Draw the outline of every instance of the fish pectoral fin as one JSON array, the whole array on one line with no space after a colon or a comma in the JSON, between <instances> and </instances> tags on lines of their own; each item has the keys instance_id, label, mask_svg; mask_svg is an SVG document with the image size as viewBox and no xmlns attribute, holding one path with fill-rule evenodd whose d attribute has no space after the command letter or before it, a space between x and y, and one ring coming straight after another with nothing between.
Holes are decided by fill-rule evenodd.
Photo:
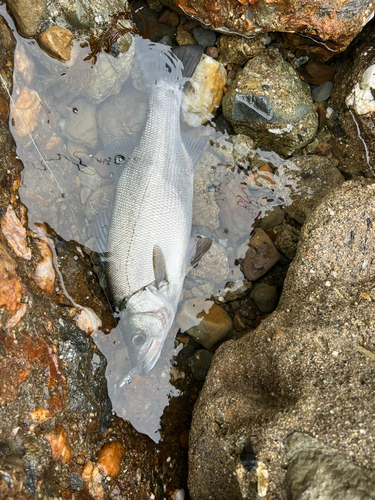
<instances>
[{"instance_id":1,"label":"fish pectoral fin","mask_svg":"<svg viewBox=\"0 0 375 500\"><path fill-rule=\"evenodd\" d=\"M186 132L182 134L182 140L187 153L192 163L194 173L197 166L208 144L209 136L196 136Z\"/></svg>"},{"instance_id":2,"label":"fish pectoral fin","mask_svg":"<svg viewBox=\"0 0 375 500\"><path fill-rule=\"evenodd\" d=\"M192 270L198 263L203 256L210 248L212 244L212 240L209 238L202 238L198 237L196 238L190 238L186 254L185 273L186 274Z\"/></svg>"},{"instance_id":3,"label":"fish pectoral fin","mask_svg":"<svg viewBox=\"0 0 375 500\"><path fill-rule=\"evenodd\" d=\"M166 266L165 259L162 249L158 245L154 245L153 252L153 262L154 274L156 286L159 289L160 286L166 282L168 282L166 270Z\"/></svg>"}]
</instances>

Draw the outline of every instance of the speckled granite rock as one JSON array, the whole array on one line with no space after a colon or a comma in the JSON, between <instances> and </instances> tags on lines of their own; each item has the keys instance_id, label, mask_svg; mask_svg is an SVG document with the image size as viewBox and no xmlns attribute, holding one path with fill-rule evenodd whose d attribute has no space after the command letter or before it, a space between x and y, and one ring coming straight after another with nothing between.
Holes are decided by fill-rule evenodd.
<instances>
[{"instance_id":1,"label":"speckled granite rock","mask_svg":"<svg viewBox=\"0 0 375 500\"><path fill-rule=\"evenodd\" d=\"M224 116L231 122L235 132L250 136L258 147L287 156L309 143L315 136L318 124L317 116L308 86L302 82L293 67L282 58L278 50L270 48L257 55L246 64L243 70L238 73L234 81L225 95L222 103Z\"/></svg>"},{"instance_id":2,"label":"speckled granite rock","mask_svg":"<svg viewBox=\"0 0 375 500\"><path fill-rule=\"evenodd\" d=\"M375 487L374 469L375 465L374 422L375 400L372 383L375 374L373 325L375 320L374 306L375 248L375 185L359 180L345 183L324 199L317 209L311 213L303 227L297 254L288 272L278 307L258 328L239 340L225 342L216 352L203 389L195 408L190 436L189 492L192 500L256 498L256 492L269 500L294 500L307 497L309 488L323 499L341 498L342 481L350 481L349 499L373 498ZM312 454L309 442L296 449L289 440L286 448L286 438L297 431L314 436L317 452ZM302 483L298 462L307 472ZM320 487L323 483L328 485L325 494ZM331 449L327 455L324 445Z\"/></svg>"}]
</instances>

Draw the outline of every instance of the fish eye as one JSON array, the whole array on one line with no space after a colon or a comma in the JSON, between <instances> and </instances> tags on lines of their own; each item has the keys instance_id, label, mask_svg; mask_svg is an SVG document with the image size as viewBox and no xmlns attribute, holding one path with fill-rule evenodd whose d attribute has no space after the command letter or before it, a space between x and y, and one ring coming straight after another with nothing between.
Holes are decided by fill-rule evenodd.
<instances>
[{"instance_id":1,"label":"fish eye","mask_svg":"<svg viewBox=\"0 0 375 500\"><path fill-rule=\"evenodd\" d=\"M143 344L145 340L145 339L144 335L139 332L138 332L133 336L132 341L133 345L135 346L139 346Z\"/></svg>"},{"instance_id":2,"label":"fish eye","mask_svg":"<svg viewBox=\"0 0 375 500\"><path fill-rule=\"evenodd\" d=\"M72 111L75 115L76 114L78 113L78 108L74 107L73 106Z\"/></svg>"}]
</instances>

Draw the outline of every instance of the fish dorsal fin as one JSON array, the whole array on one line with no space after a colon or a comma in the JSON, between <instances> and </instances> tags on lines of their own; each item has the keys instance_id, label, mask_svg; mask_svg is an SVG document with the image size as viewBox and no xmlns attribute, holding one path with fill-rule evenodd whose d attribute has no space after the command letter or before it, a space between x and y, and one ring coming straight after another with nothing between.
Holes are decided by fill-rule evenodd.
<instances>
[{"instance_id":1,"label":"fish dorsal fin","mask_svg":"<svg viewBox=\"0 0 375 500\"><path fill-rule=\"evenodd\" d=\"M207 146L209 138L208 136L196 136L189 133L184 133L182 136L183 143L188 154L191 160L193 167L194 172Z\"/></svg>"},{"instance_id":2,"label":"fish dorsal fin","mask_svg":"<svg viewBox=\"0 0 375 500\"><path fill-rule=\"evenodd\" d=\"M210 248L212 244L212 240L209 238L202 238L199 237L195 238L190 238L186 254L185 265L185 275L189 272L197 265L199 261L203 256Z\"/></svg>"},{"instance_id":3,"label":"fish dorsal fin","mask_svg":"<svg viewBox=\"0 0 375 500\"><path fill-rule=\"evenodd\" d=\"M124 138L120 138L115 140L109 144L106 148L106 155L109 161L109 168L113 177L115 181L118 181L124 167L129 160L134 150L138 144L138 141L131 139Z\"/></svg>"},{"instance_id":4,"label":"fish dorsal fin","mask_svg":"<svg viewBox=\"0 0 375 500\"><path fill-rule=\"evenodd\" d=\"M200 61L201 57L203 53L203 47L199 45L193 44L195 45L185 45L171 48L171 51L176 55L183 65L183 69L182 73L183 77L189 79L193 76L194 72Z\"/></svg>"},{"instance_id":5,"label":"fish dorsal fin","mask_svg":"<svg viewBox=\"0 0 375 500\"><path fill-rule=\"evenodd\" d=\"M163 282L168 281L166 271L166 267L165 258L162 249L158 245L154 245L153 252L153 262L154 274L156 286L159 290L159 288Z\"/></svg>"}]
</instances>

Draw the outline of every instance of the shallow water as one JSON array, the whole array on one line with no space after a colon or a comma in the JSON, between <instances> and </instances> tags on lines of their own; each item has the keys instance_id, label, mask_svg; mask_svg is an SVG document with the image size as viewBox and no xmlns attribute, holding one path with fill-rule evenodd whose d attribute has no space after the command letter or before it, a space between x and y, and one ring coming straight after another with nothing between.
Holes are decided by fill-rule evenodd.
<instances>
[{"instance_id":1,"label":"shallow water","mask_svg":"<svg viewBox=\"0 0 375 500\"><path fill-rule=\"evenodd\" d=\"M64 240L73 240L86 247L86 251L98 250L93 235L93 226L100 211L104 210L113 196L119 174L125 163L121 158L114 162L107 148L112 139L125 136L119 125L125 108L131 111L126 120L126 138L136 140L142 132L148 102L134 61L123 72L123 81L113 78L112 55L99 54L96 66L84 60L90 51L75 40L71 64L65 64L50 58L32 41L22 39L15 33L17 43L12 97L15 103L10 120L10 127L17 145L17 153L25 166L19 191L21 201L28 209L29 228L34 229L45 223ZM210 142L197 170L194 184L196 208L194 214L192 233L212 238L212 249L197 267L186 278L180 310L186 300L215 298L224 303L228 293L244 287L244 277L236 261L244 257L251 228L273 207L288 205L298 194L298 182L289 174L298 168L274 153L250 150L243 139L234 140L214 130L202 127L203 133L210 133ZM108 362L106 376L114 410L121 416L130 420L134 427L157 441L161 438L160 418L172 399L180 397L191 378L190 372L175 359L183 344L176 345L175 337L182 322L185 330L200 320L195 319L187 325L179 311L156 367L145 377L138 376L128 385L120 387L119 383L130 369L127 351L117 327L108 334L98 331L91 335ZM1 13L12 23L2 7Z\"/></svg>"}]
</instances>

